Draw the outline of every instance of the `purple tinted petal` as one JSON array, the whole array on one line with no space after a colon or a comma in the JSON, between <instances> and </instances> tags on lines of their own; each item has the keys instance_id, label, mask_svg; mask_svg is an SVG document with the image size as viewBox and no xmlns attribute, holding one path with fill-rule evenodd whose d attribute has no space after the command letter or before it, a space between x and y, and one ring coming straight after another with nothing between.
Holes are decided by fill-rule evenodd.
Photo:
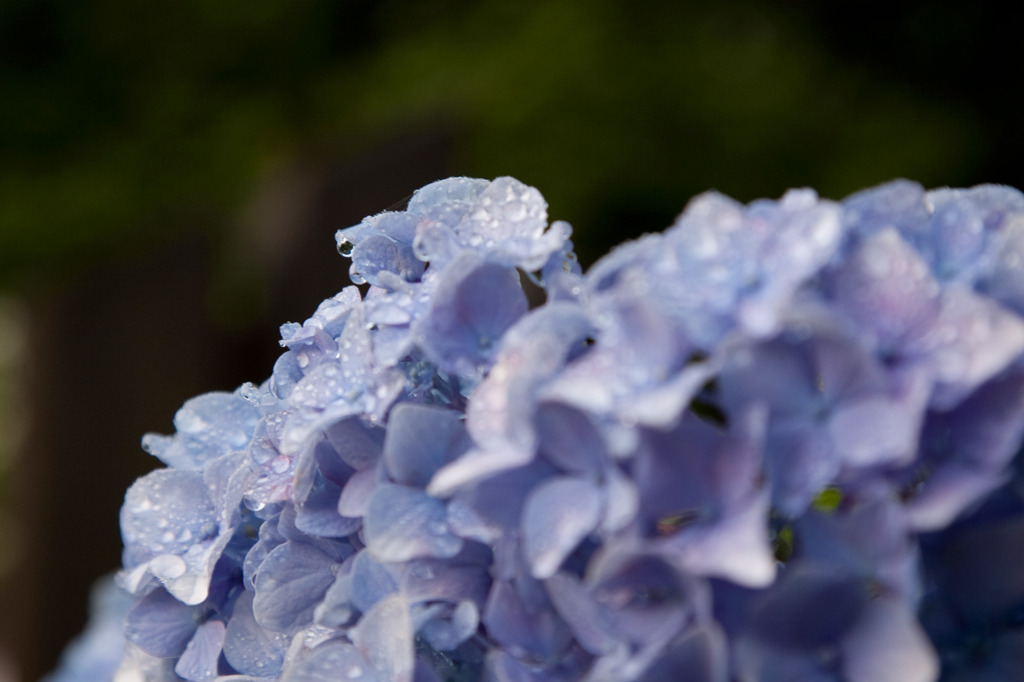
<instances>
[{"instance_id":1,"label":"purple tinted petal","mask_svg":"<svg viewBox=\"0 0 1024 682\"><path fill-rule=\"evenodd\" d=\"M767 416L763 406L751 406L735 414L730 430L724 432L688 413L673 431L644 431L642 447L637 455L634 473L641 498L641 513L647 532L663 530L658 527L664 518L681 517L688 523L713 520L726 513L735 505L746 506L753 493L761 486L762 476L761 448Z\"/></svg>"},{"instance_id":2,"label":"purple tinted petal","mask_svg":"<svg viewBox=\"0 0 1024 682\"><path fill-rule=\"evenodd\" d=\"M696 619L705 619L709 612L708 597L704 585L678 569L668 557L636 552L611 545L593 559L588 569L587 581L591 586L593 596L608 608L615 638L641 647L660 646L676 635L683 625Z\"/></svg>"},{"instance_id":3,"label":"purple tinted petal","mask_svg":"<svg viewBox=\"0 0 1024 682\"><path fill-rule=\"evenodd\" d=\"M209 497L202 474L196 471L168 469L154 471L139 479L129 488L121 512L122 536L127 547L136 546L152 554L183 554L196 543L216 536L219 528L218 511Z\"/></svg>"},{"instance_id":4,"label":"purple tinted petal","mask_svg":"<svg viewBox=\"0 0 1024 682\"><path fill-rule=\"evenodd\" d=\"M920 486L907 505L907 516L910 527L916 531L927 531L938 530L948 525L959 515L987 494L1004 484L1010 478L1005 472L980 469L951 462L940 467L930 475Z\"/></svg>"},{"instance_id":5,"label":"purple tinted petal","mask_svg":"<svg viewBox=\"0 0 1024 682\"><path fill-rule=\"evenodd\" d=\"M342 490L338 502L338 513L343 516L356 518L364 516L367 512L368 505L372 495L380 483L380 474L376 467L370 467L356 472L348 481Z\"/></svg>"},{"instance_id":6,"label":"purple tinted petal","mask_svg":"<svg viewBox=\"0 0 1024 682\"><path fill-rule=\"evenodd\" d=\"M709 624L686 631L666 646L664 652L638 679L642 682L725 682L729 679L729 665L727 643L724 633L715 625Z\"/></svg>"},{"instance_id":7,"label":"purple tinted petal","mask_svg":"<svg viewBox=\"0 0 1024 682\"><path fill-rule=\"evenodd\" d=\"M627 477L614 465L604 471L605 483L604 492L606 497L604 516L602 520L600 530L602 534L609 535L623 529L635 521L639 506L639 493L637 487L632 478Z\"/></svg>"},{"instance_id":8,"label":"purple tinted petal","mask_svg":"<svg viewBox=\"0 0 1024 682\"><path fill-rule=\"evenodd\" d=\"M352 264L350 272L376 286L387 286L383 273L393 273L405 281L416 281L423 272L424 263L415 258L410 244L401 244L384 235L375 235L361 241L355 248L352 254Z\"/></svg>"},{"instance_id":9,"label":"purple tinted petal","mask_svg":"<svg viewBox=\"0 0 1024 682\"><path fill-rule=\"evenodd\" d=\"M318 626L335 629L345 628L353 624L358 612L352 602L351 593L351 575L339 575L325 594L324 598L314 611L314 623Z\"/></svg>"},{"instance_id":10,"label":"purple tinted petal","mask_svg":"<svg viewBox=\"0 0 1024 682\"><path fill-rule=\"evenodd\" d=\"M280 673L286 651L291 639L288 635L267 630L257 623L253 614L253 593L247 590L240 595L236 601L225 632L223 648L226 660L239 673L261 677L275 677Z\"/></svg>"},{"instance_id":11,"label":"purple tinted petal","mask_svg":"<svg viewBox=\"0 0 1024 682\"><path fill-rule=\"evenodd\" d=\"M361 523L359 519L341 516L338 512L338 508L341 490L338 486L329 481L324 481L320 488L312 492L303 504L297 507L295 523L297 528L305 533L321 537L330 537L337 538L349 535L360 528Z\"/></svg>"},{"instance_id":12,"label":"purple tinted petal","mask_svg":"<svg viewBox=\"0 0 1024 682\"><path fill-rule=\"evenodd\" d=\"M225 634L225 624L218 620L210 620L199 627L175 666L175 673L189 682L206 682L216 677L218 662L224 642Z\"/></svg>"},{"instance_id":13,"label":"purple tinted petal","mask_svg":"<svg viewBox=\"0 0 1024 682\"><path fill-rule=\"evenodd\" d=\"M515 270L480 260L475 256L467 252L460 256L446 269L435 293L429 315L413 324L413 334L416 342L429 358L444 370L469 375L493 358L501 338L513 323L527 311L528 304Z\"/></svg>"},{"instance_id":14,"label":"purple tinted petal","mask_svg":"<svg viewBox=\"0 0 1024 682\"><path fill-rule=\"evenodd\" d=\"M1024 372L1014 371L987 382L949 413L933 414L926 424L922 444L928 453L940 457L948 456L956 461L985 470L1001 470L1017 452L1024 434Z\"/></svg>"},{"instance_id":15,"label":"purple tinted petal","mask_svg":"<svg viewBox=\"0 0 1024 682\"><path fill-rule=\"evenodd\" d=\"M452 530L458 533L468 532L467 537L479 537L488 542L501 535L518 531L523 506L527 496L538 484L556 473L554 467L542 460L536 460L527 465L511 468L484 479L474 486L461 489L450 502L448 511L450 523L456 523Z\"/></svg>"},{"instance_id":16,"label":"purple tinted petal","mask_svg":"<svg viewBox=\"0 0 1024 682\"><path fill-rule=\"evenodd\" d=\"M835 480L841 468L841 464L833 442L827 432L801 420L774 423L770 433L765 455L771 485L772 503L787 516L799 516L820 492L824 488Z\"/></svg>"},{"instance_id":17,"label":"purple tinted petal","mask_svg":"<svg viewBox=\"0 0 1024 682\"><path fill-rule=\"evenodd\" d=\"M909 237L920 233L927 224L929 217L923 188L917 183L908 180L900 179L853 194L843 201L843 224L861 235L869 236L890 227L896 227L901 234Z\"/></svg>"},{"instance_id":18,"label":"purple tinted petal","mask_svg":"<svg viewBox=\"0 0 1024 682\"><path fill-rule=\"evenodd\" d=\"M737 510L711 526L697 526L670 539L666 543L678 557L681 566L697 575L724 577L746 587L763 587L772 583L776 574L776 564L766 522L768 514L768 492L764 492L749 499L746 506Z\"/></svg>"},{"instance_id":19,"label":"purple tinted petal","mask_svg":"<svg viewBox=\"0 0 1024 682\"><path fill-rule=\"evenodd\" d=\"M904 464L916 454L919 434L931 386L930 378L922 370L893 375L892 390L886 393L845 402L833 412L828 424L829 434L840 456L846 464L859 467L888 463Z\"/></svg>"},{"instance_id":20,"label":"purple tinted petal","mask_svg":"<svg viewBox=\"0 0 1024 682\"><path fill-rule=\"evenodd\" d=\"M491 182L476 199L472 209L458 225L456 231L461 243L486 254L489 259L510 266L517 266L529 271L540 270L551 254L559 249L571 231L566 223L554 223L546 233L547 219L547 205L540 192L511 177L500 177Z\"/></svg>"},{"instance_id":21,"label":"purple tinted petal","mask_svg":"<svg viewBox=\"0 0 1024 682\"><path fill-rule=\"evenodd\" d=\"M443 204L459 202L467 207L491 184L489 180L465 177L453 177L430 183L415 191L408 205L408 212L416 214L423 214L435 207Z\"/></svg>"},{"instance_id":22,"label":"purple tinted petal","mask_svg":"<svg viewBox=\"0 0 1024 682\"><path fill-rule=\"evenodd\" d=\"M1020 314L1024 314L1024 269L1020 266L1024 255L1024 224L1020 219L1019 207L1014 219L1005 221L1000 231L993 239L989 250L993 261L990 271L981 283L984 291L1002 304Z\"/></svg>"},{"instance_id":23,"label":"purple tinted petal","mask_svg":"<svg viewBox=\"0 0 1024 682\"><path fill-rule=\"evenodd\" d=\"M735 668L740 671L741 679L759 680L757 682L834 682L838 679L827 657L834 653L829 650L824 650L823 661L804 652L794 651L766 645L743 638L734 649Z\"/></svg>"},{"instance_id":24,"label":"purple tinted petal","mask_svg":"<svg viewBox=\"0 0 1024 682\"><path fill-rule=\"evenodd\" d=\"M869 333L874 344L884 352L896 352L908 339L918 335L930 324L939 311L939 286L932 276L929 268L916 251L900 237L896 230L891 228L882 230L863 241L842 265L833 282L833 291L836 302L840 309L851 318L857 327Z\"/></svg>"},{"instance_id":25,"label":"purple tinted petal","mask_svg":"<svg viewBox=\"0 0 1024 682\"><path fill-rule=\"evenodd\" d=\"M150 435L143 439L143 447L160 458L170 466L189 469L199 469L212 459L234 450L240 450L248 444L260 415L254 406L236 393L215 392L198 396L187 401L175 415L174 422L177 433L170 439Z\"/></svg>"},{"instance_id":26,"label":"purple tinted petal","mask_svg":"<svg viewBox=\"0 0 1024 682\"><path fill-rule=\"evenodd\" d=\"M820 402L810 353L800 351L787 344L778 341L732 352L719 375L719 390L724 405L735 409L749 402L764 402L770 405L777 414L784 415L802 414L814 409Z\"/></svg>"},{"instance_id":27,"label":"purple tinted petal","mask_svg":"<svg viewBox=\"0 0 1024 682\"><path fill-rule=\"evenodd\" d=\"M414 403L401 403L393 408L390 414L383 452L385 465L395 482L410 486L425 487L436 471L462 453L469 445L460 412Z\"/></svg>"},{"instance_id":28,"label":"purple tinted petal","mask_svg":"<svg viewBox=\"0 0 1024 682\"><path fill-rule=\"evenodd\" d=\"M470 637L477 632L480 616L479 611L475 603L469 600L464 600L459 602L448 618L435 618L425 624L420 633L434 649L441 651L452 651L458 647Z\"/></svg>"},{"instance_id":29,"label":"purple tinted petal","mask_svg":"<svg viewBox=\"0 0 1024 682\"><path fill-rule=\"evenodd\" d=\"M541 579L553 576L564 560L588 534L595 530L600 520L603 502L602 491L590 481L568 477L554 477L534 489L526 500L522 520L523 548L533 576Z\"/></svg>"},{"instance_id":30,"label":"purple tinted petal","mask_svg":"<svg viewBox=\"0 0 1024 682\"><path fill-rule=\"evenodd\" d=\"M491 580L489 561L490 557L486 557L487 563L481 560L460 562L465 554L446 560L421 559L411 561L405 565L401 578L402 592L410 602L425 602L442 601L454 603L467 598L481 603L486 599Z\"/></svg>"},{"instance_id":31,"label":"purple tinted petal","mask_svg":"<svg viewBox=\"0 0 1024 682\"><path fill-rule=\"evenodd\" d=\"M438 496L448 496L461 488L484 480L503 472L522 467L530 463L533 458L533 452L518 448L501 446L485 450L472 450L438 470L427 486L427 490L430 494Z\"/></svg>"},{"instance_id":32,"label":"purple tinted petal","mask_svg":"<svg viewBox=\"0 0 1024 682\"><path fill-rule=\"evenodd\" d=\"M980 385L1005 368L1024 351L1024 323L1019 316L991 300L960 287L951 287L944 291L941 300L941 309L934 325L909 347L909 352L923 359L934 372L937 385L930 404L939 409L950 409Z\"/></svg>"},{"instance_id":33,"label":"purple tinted petal","mask_svg":"<svg viewBox=\"0 0 1024 682\"><path fill-rule=\"evenodd\" d=\"M369 610L349 633L356 646L377 671L382 679L391 682L411 682L415 663L413 632L410 610L401 595L395 595L380 601Z\"/></svg>"},{"instance_id":34,"label":"purple tinted petal","mask_svg":"<svg viewBox=\"0 0 1024 682\"><path fill-rule=\"evenodd\" d=\"M613 618L606 606L598 601L569 574L558 573L544 581L547 592L558 613L572 627L574 636L579 644L592 654L599 655L609 653L618 643L618 639L613 636Z\"/></svg>"},{"instance_id":35,"label":"purple tinted petal","mask_svg":"<svg viewBox=\"0 0 1024 682\"><path fill-rule=\"evenodd\" d=\"M246 555L243 565L244 583L247 589L254 589L254 581L256 573L268 554L275 548L284 542L286 538L279 532L279 525L280 515L276 515L264 521L259 530L259 539Z\"/></svg>"},{"instance_id":36,"label":"purple tinted petal","mask_svg":"<svg viewBox=\"0 0 1024 682\"><path fill-rule=\"evenodd\" d=\"M593 331L592 324L580 306L556 301L528 313L508 331L502 341L498 362L474 392L466 408L468 430L474 441L484 450L513 450L522 464L532 458L535 445L533 413L538 391L559 372L574 349L582 349L585 337Z\"/></svg>"},{"instance_id":37,"label":"purple tinted petal","mask_svg":"<svg viewBox=\"0 0 1024 682\"><path fill-rule=\"evenodd\" d=\"M274 395L282 400L288 399L295 387L304 375L298 360L297 353L293 351L289 351L282 354L275 363L273 369L270 381L270 387Z\"/></svg>"},{"instance_id":38,"label":"purple tinted petal","mask_svg":"<svg viewBox=\"0 0 1024 682\"><path fill-rule=\"evenodd\" d=\"M594 474L600 469L607 453L603 438L587 414L573 407L555 402L544 402L539 405L534 418L540 450L548 460L563 470L571 473Z\"/></svg>"},{"instance_id":39,"label":"purple tinted petal","mask_svg":"<svg viewBox=\"0 0 1024 682\"><path fill-rule=\"evenodd\" d=\"M939 199L939 203L931 217L928 232L932 237L931 247L932 267L937 277L944 280L966 278L974 276L974 266L983 252L987 239L984 221L984 211L978 206L970 202L953 200L943 201L941 199L954 199L947 190L947 196ZM929 200L935 202L938 192L928 192Z\"/></svg>"},{"instance_id":40,"label":"purple tinted petal","mask_svg":"<svg viewBox=\"0 0 1024 682\"><path fill-rule=\"evenodd\" d=\"M370 610L376 603L398 592L399 588L396 578L388 567L375 560L367 551L362 551L355 558L352 564L350 584L351 600L353 605L361 611L365 612Z\"/></svg>"},{"instance_id":41,"label":"purple tinted petal","mask_svg":"<svg viewBox=\"0 0 1024 682\"><path fill-rule=\"evenodd\" d=\"M542 660L548 660L562 652L572 639L571 632L564 622L545 604L535 604L523 598L514 584L503 580L494 582L484 610L482 621L489 635L512 654Z\"/></svg>"},{"instance_id":42,"label":"purple tinted petal","mask_svg":"<svg viewBox=\"0 0 1024 682\"><path fill-rule=\"evenodd\" d=\"M443 502L423 492L402 486L389 484L379 486L370 498L364 522L364 532L368 550L381 561L405 561L419 557L451 557L459 552L463 541L449 531L446 521L446 510Z\"/></svg>"},{"instance_id":43,"label":"purple tinted petal","mask_svg":"<svg viewBox=\"0 0 1024 682\"><path fill-rule=\"evenodd\" d=\"M295 407L307 410L322 410L333 403L347 400L351 402L358 397L359 393L363 388L363 381L358 379L353 382L347 381L347 377L343 372L341 364L335 361L325 361L314 368L296 385L290 396L290 400Z\"/></svg>"},{"instance_id":44,"label":"purple tinted petal","mask_svg":"<svg viewBox=\"0 0 1024 682\"><path fill-rule=\"evenodd\" d=\"M875 485L857 490L837 509L830 511L811 509L794 523L794 530L801 557L812 561L831 564L837 569L855 573L909 599L920 592L916 543L910 542L908 523L904 507L888 485Z\"/></svg>"},{"instance_id":45,"label":"purple tinted petal","mask_svg":"<svg viewBox=\"0 0 1024 682\"><path fill-rule=\"evenodd\" d=\"M292 633L311 621L314 609L334 580L335 561L326 554L309 545L289 541L270 552L260 568L255 580L256 592L253 609L257 622L266 629L277 632Z\"/></svg>"},{"instance_id":46,"label":"purple tinted petal","mask_svg":"<svg viewBox=\"0 0 1024 682\"><path fill-rule=\"evenodd\" d=\"M762 640L783 650L809 652L826 646L838 644L855 626L869 604L866 588L860 578L836 572L833 568L803 564L788 566L780 581L764 594L752 616L751 626Z\"/></svg>"},{"instance_id":47,"label":"purple tinted petal","mask_svg":"<svg viewBox=\"0 0 1024 682\"><path fill-rule=\"evenodd\" d=\"M282 673L281 679L290 682L334 682L340 679L353 682L392 682L384 678L380 677L356 646L344 640L335 639L324 642L310 651L304 649L299 656L289 662Z\"/></svg>"},{"instance_id":48,"label":"purple tinted petal","mask_svg":"<svg viewBox=\"0 0 1024 682\"><path fill-rule=\"evenodd\" d=\"M157 588L144 597L132 607L125 617L124 630L127 638L148 654L159 657L177 657L184 651L203 615L203 608L184 605L162 588Z\"/></svg>"},{"instance_id":49,"label":"purple tinted petal","mask_svg":"<svg viewBox=\"0 0 1024 682\"><path fill-rule=\"evenodd\" d=\"M930 682L938 678L940 670L938 657L916 617L906 604L894 599L882 597L871 602L853 629L847 635L842 643L844 678L852 682Z\"/></svg>"},{"instance_id":50,"label":"purple tinted petal","mask_svg":"<svg viewBox=\"0 0 1024 682\"><path fill-rule=\"evenodd\" d=\"M382 452L385 433L383 429L369 425L357 417L350 417L339 421L326 428L325 432L328 441L345 463L357 470L363 470L377 462Z\"/></svg>"}]
</instances>

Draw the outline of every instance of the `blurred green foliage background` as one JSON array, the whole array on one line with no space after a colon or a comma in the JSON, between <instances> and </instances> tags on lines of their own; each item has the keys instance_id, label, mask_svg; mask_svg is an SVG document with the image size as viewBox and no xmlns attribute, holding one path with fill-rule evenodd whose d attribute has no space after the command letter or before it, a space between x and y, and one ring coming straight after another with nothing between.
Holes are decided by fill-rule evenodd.
<instances>
[{"instance_id":1,"label":"blurred green foliage background","mask_svg":"<svg viewBox=\"0 0 1024 682\"><path fill-rule=\"evenodd\" d=\"M1016 60L1011 30L994 19L985 3L971 5L825 2L699 2L359 0L157 0L135 4L117 0L5 0L0 9L0 276L5 283L81 265L124 248L149 248L172 231L200 223L208 229L232 221L268 169L302 155L341 156L402 128L440 120L457 132L457 171L487 176L510 173L543 189L556 214L587 230L609 230L621 213L673 215L693 193L714 187L742 199L777 195L791 185L812 185L831 198L901 175L932 185L1015 180L1019 172L1000 159L1020 150L1012 82L999 81L1003 58ZM617 230L661 229L660 222Z\"/></svg>"},{"instance_id":2,"label":"blurred green foliage background","mask_svg":"<svg viewBox=\"0 0 1024 682\"><path fill-rule=\"evenodd\" d=\"M3 408L33 422L14 456L0 457L0 522L10 527L0 551L21 557L21 568L0 573L0 595L37 615L0 618L0 628L28 680L52 666L60 647L84 622L87 583L117 564L116 514L125 485L155 464L137 449L144 430L168 430L172 411L192 394L263 379L274 360L276 324L307 317L317 302L344 284L347 265L333 251L333 233L443 175L515 176L543 191L552 217L572 222L580 258L587 265L619 241L666 227L691 196L712 188L746 201L809 185L831 199L902 175L932 186L998 182L1023 187L1019 23L989 0L974 3L799 0L634 1L614 0L148 0L0 0L0 291L6 292L4 320L26 321L24 388L0 391L30 404Z\"/></svg>"}]
</instances>

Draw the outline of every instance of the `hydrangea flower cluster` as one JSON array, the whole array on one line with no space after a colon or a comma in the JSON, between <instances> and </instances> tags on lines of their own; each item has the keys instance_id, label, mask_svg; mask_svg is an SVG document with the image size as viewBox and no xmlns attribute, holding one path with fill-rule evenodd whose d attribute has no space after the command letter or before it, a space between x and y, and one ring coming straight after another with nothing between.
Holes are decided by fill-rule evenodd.
<instances>
[{"instance_id":1,"label":"hydrangea flower cluster","mask_svg":"<svg viewBox=\"0 0 1024 682\"><path fill-rule=\"evenodd\" d=\"M1000 185L930 191L901 180L832 203L805 189L745 206L715 192L696 197L670 229L620 246L583 275L574 258L568 224L549 221L540 192L507 177L492 181L454 177L422 187L403 211L381 213L337 234L338 249L351 259L352 286L323 302L310 319L281 327L283 352L267 382L189 399L176 415L174 436L146 435L143 447L166 464L129 488L121 514L125 643L114 680L206 682L465 682L892 681L1024 679L1024 471L1019 454L1024 422L1024 194Z\"/></svg>"}]
</instances>

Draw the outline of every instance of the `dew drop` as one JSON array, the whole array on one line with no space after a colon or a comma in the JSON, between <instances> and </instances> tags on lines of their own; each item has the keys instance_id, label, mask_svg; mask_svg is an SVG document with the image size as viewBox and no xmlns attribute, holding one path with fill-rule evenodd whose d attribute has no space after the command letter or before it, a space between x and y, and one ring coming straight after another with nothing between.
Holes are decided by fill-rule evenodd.
<instances>
[{"instance_id":1,"label":"dew drop","mask_svg":"<svg viewBox=\"0 0 1024 682\"><path fill-rule=\"evenodd\" d=\"M310 364L310 360L309 355L305 352L299 352L296 357L296 362L300 368L306 368Z\"/></svg>"},{"instance_id":2,"label":"dew drop","mask_svg":"<svg viewBox=\"0 0 1024 682\"><path fill-rule=\"evenodd\" d=\"M283 473L288 470L290 463L290 459L285 455L280 455L271 460L270 466L273 472L279 474Z\"/></svg>"},{"instance_id":3,"label":"dew drop","mask_svg":"<svg viewBox=\"0 0 1024 682\"><path fill-rule=\"evenodd\" d=\"M422 261L429 261L431 256L431 255L423 237L418 233L413 242L413 252L416 258Z\"/></svg>"},{"instance_id":4,"label":"dew drop","mask_svg":"<svg viewBox=\"0 0 1024 682\"><path fill-rule=\"evenodd\" d=\"M246 382L240 387L239 392L240 397L241 397L252 405L259 405L260 394L259 390L252 382Z\"/></svg>"},{"instance_id":5,"label":"dew drop","mask_svg":"<svg viewBox=\"0 0 1024 682\"><path fill-rule=\"evenodd\" d=\"M354 244L346 238L341 238L337 244L337 249L339 254L344 257L350 257L352 253L354 248Z\"/></svg>"},{"instance_id":6,"label":"dew drop","mask_svg":"<svg viewBox=\"0 0 1024 682\"><path fill-rule=\"evenodd\" d=\"M349 679L356 679L362 676L363 670L359 665L352 665L346 672L346 677Z\"/></svg>"},{"instance_id":7,"label":"dew drop","mask_svg":"<svg viewBox=\"0 0 1024 682\"><path fill-rule=\"evenodd\" d=\"M526 206L520 201L513 200L504 207L504 215L506 219L515 222L521 221L526 215Z\"/></svg>"},{"instance_id":8,"label":"dew drop","mask_svg":"<svg viewBox=\"0 0 1024 682\"><path fill-rule=\"evenodd\" d=\"M164 554L153 559L150 565L150 569L153 574L165 579L175 579L180 577L186 573L187 566L184 560L177 556L168 554Z\"/></svg>"}]
</instances>

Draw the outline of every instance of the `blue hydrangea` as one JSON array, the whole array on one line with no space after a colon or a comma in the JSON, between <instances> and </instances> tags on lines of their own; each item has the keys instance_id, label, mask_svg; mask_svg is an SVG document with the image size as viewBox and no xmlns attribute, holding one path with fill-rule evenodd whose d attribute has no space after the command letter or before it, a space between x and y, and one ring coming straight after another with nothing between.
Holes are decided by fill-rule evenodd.
<instances>
[{"instance_id":1,"label":"blue hydrangea","mask_svg":"<svg viewBox=\"0 0 1024 682\"><path fill-rule=\"evenodd\" d=\"M381 213L336 235L356 283L323 303L307 321L281 326L282 354L264 383L192 398L175 415L173 436L147 435L142 446L165 464L129 488L121 514L124 566L98 606L96 619L50 682L85 679L209 682L622 682L838 680L885 682L1024 678L1024 455L1024 194L1002 186L933 190L902 179L833 203L806 189L744 205L714 192L695 198L668 230L622 245L583 274L575 260L567 223L550 222L542 195L517 180L453 178L417 190L405 211ZM530 307L523 278L539 286L545 297Z\"/></svg>"}]
</instances>

